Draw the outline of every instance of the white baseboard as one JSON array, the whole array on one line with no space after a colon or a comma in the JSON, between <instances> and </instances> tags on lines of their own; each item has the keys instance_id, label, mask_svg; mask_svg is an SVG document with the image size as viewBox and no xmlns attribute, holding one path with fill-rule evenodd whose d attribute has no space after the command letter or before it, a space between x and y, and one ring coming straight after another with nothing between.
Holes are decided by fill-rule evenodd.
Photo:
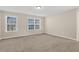
<instances>
[{"instance_id":1,"label":"white baseboard","mask_svg":"<svg viewBox=\"0 0 79 59\"><path fill-rule=\"evenodd\" d=\"M74 39L77 41L79 41L78 39Z\"/></svg>"},{"instance_id":2,"label":"white baseboard","mask_svg":"<svg viewBox=\"0 0 79 59\"><path fill-rule=\"evenodd\" d=\"M1 38L0 38L1 41L3 39Z\"/></svg>"},{"instance_id":3,"label":"white baseboard","mask_svg":"<svg viewBox=\"0 0 79 59\"><path fill-rule=\"evenodd\" d=\"M79 40L75 39L77 38L72 38L64 36L53 34L49 33L45 33L47 34L55 36L61 37L73 40L78 41L79 41Z\"/></svg>"},{"instance_id":4,"label":"white baseboard","mask_svg":"<svg viewBox=\"0 0 79 59\"><path fill-rule=\"evenodd\" d=\"M54 34L48 33L38 33L41 34L46 34L56 36L65 38L73 40L78 41L79 41L79 40L77 40L77 39L64 36ZM36 34L31 34L27 35L23 35L19 36L9 37L0 38L0 40L5 39L17 37L27 36L34 35L38 35Z\"/></svg>"},{"instance_id":5,"label":"white baseboard","mask_svg":"<svg viewBox=\"0 0 79 59\"><path fill-rule=\"evenodd\" d=\"M20 37L29 36L33 35L44 34L42 33L37 33L39 34L35 33L37 34L34 33L33 34L23 35L18 36L6 37L1 38L0 40L4 39L13 38Z\"/></svg>"}]
</instances>

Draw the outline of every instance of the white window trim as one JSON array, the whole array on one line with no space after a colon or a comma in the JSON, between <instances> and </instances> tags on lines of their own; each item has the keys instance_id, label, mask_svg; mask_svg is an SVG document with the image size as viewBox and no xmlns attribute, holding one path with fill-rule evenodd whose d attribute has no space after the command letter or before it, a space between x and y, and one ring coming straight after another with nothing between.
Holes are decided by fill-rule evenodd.
<instances>
[{"instance_id":1,"label":"white window trim","mask_svg":"<svg viewBox=\"0 0 79 59\"><path fill-rule=\"evenodd\" d=\"M38 18L34 19L34 24L36 19L38 20L39 20L39 29L35 29L34 27L34 30L40 30L41 28L41 19L37 19Z\"/></svg>"},{"instance_id":2,"label":"white window trim","mask_svg":"<svg viewBox=\"0 0 79 59\"><path fill-rule=\"evenodd\" d=\"M17 24L18 20L17 22L17 16L5 16L5 31L8 32L17 32L18 28L17 30ZM16 30L12 31L7 31L7 17L16 17Z\"/></svg>"},{"instance_id":3,"label":"white window trim","mask_svg":"<svg viewBox=\"0 0 79 59\"><path fill-rule=\"evenodd\" d=\"M27 25L26 26L28 31L32 31L41 30L41 18L33 17L27 17ZM34 24L35 22L36 18L37 19L40 21L39 25L39 29L35 29L35 25L34 28L34 30L29 30L28 27L29 29L28 24L29 19L34 19Z\"/></svg>"}]
</instances>

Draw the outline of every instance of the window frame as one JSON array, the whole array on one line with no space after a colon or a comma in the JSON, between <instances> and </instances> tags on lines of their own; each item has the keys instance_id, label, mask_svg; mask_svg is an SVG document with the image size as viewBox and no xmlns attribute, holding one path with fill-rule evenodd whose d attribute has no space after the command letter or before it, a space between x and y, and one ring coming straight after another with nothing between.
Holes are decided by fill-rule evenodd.
<instances>
[{"instance_id":1,"label":"window frame","mask_svg":"<svg viewBox=\"0 0 79 59\"><path fill-rule=\"evenodd\" d=\"M7 15L9 16L5 16L5 31L8 32L17 32L17 16L13 16ZM16 30L10 31L7 30L7 25L8 25L7 21L7 17L16 17L16 25L15 23L16 27Z\"/></svg>"},{"instance_id":2,"label":"window frame","mask_svg":"<svg viewBox=\"0 0 79 59\"><path fill-rule=\"evenodd\" d=\"M27 25L26 26L28 31L33 31L42 29L41 28L41 18L33 17L28 17L27 20ZM30 30L29 29L29 23L28 25L29 19L33 19L34 21L34 29ZM35 29L36 23L35 25L35 20L39 20L39 29Z\"/></svg>"},{"instance_id":3,"label":"window frame","mask_svg":"<svg viewBox=\"0 0 79 59\"><path fill-rule=\"evenodd\" d=\"M39 29L40 29L41 24L40 23L41 22L40 19L39 19L35 19L34 22L36 22L38 20L39 21L39 24L34 24L35 27L35 30L38 30L38 29L36 29L36 26L39 26Z\"/></svg>"}]
</instances>

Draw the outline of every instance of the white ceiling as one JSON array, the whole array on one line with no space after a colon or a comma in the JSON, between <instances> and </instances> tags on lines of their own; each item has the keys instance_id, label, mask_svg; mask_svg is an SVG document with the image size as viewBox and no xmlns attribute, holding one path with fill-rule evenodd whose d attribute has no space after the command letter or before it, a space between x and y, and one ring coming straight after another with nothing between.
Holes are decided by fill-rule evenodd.
<instances>
[{"instance_id":1,"label":"white ceiling","mask_svg":"<svg viewBox=\"0 0 79 59\"><path fill-rule=\"evenodd\" d=\"M74 9L79 7L77 6L78 7L74 6L43 6L42 9L38 10L39 9L35 9L35 6L0 6L0 10L8 11L15 12L19 13L17 12L22 13L23 13L31 15L44 16L55 15L69 10Z\"/></svg>"}]
</instances>

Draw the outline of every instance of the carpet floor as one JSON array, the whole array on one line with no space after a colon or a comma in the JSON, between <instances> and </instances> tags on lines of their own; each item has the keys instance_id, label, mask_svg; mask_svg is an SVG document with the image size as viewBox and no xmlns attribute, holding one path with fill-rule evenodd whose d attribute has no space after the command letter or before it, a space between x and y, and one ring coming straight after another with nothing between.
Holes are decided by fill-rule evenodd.
<instances>
[{"instance_id":1,"label":"carpet floor","mask_svg":"<svg viewBox=\"0 0 79 59\"><path fill-rule=\"evenodd\" d=\"M48 35L49 34L40 34L38 35L25 36L23 37L12 38L1 40L0 41L0 52L79 52L79 42L72 40L60 37Z\"/></svg>"}]
</instances>

